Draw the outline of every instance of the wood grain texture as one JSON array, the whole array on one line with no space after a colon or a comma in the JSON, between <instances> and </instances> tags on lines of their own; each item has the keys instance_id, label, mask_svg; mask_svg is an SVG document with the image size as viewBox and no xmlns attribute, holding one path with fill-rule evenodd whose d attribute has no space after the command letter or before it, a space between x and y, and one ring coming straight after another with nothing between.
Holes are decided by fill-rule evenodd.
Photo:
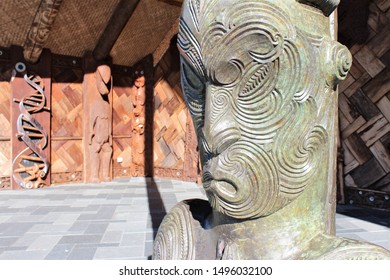
<instances>
[{"instance_id":1,"label":"wood grain texture","mask_svg":"<svg viewBox=\"0 0 390 280\"><path fill-rule=\"evenodd\" d=\"M343 155L344 182L346 187L346 202L366 206L380 208L390 208L388 202L384 203L384 195L390 192L390 138L390 34L390 1L374 0L370 4L367 24L369 28L368 38L365 43L355 44L350 47L354 59L349 78L340 85L339 108L339 115Z\"/></svg>"}]
</instances>

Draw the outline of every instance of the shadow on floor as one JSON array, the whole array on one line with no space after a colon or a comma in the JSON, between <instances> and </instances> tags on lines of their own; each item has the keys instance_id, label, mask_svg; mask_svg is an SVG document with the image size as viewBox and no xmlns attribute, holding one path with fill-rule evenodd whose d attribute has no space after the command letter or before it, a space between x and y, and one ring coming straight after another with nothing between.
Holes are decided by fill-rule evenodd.
<instances>
[{"instance_id":1,"label":"shadow on floor","mask_svg":"<svg viewBox=\"0 0 390 280\"><path fill-rule=\"evenodd\" d=\"M147 179L147 190L149 209L152 225L151 225L153 229L153 236L155 237L162 220L166 214L166 211L163 200L160 193L158 189L158 187L155 181L152 177L148 178Z\"/></svg>"}]
</instances>

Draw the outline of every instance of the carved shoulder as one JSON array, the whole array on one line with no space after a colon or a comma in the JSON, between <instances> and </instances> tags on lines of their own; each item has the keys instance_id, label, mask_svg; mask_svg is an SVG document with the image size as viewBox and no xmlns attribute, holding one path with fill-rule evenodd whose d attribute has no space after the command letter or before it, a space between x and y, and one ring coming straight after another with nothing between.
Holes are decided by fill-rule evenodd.
<instances>
[{"instance_id":1,"label":"carved shoulder","mask_svg":"<svg viewBox=\"0 0 390 280\"><path fill-rule=\"evenodd\" d=\"M183 201L174 206L168 214L164 218L160 226L154 242L153 255L153 260L189 260L198 259L200 254L203 255L205 249L207 250L208 239L203 228L202 223L210 212L211 208L208 202L204 200L193 199L195 200Z\"/></svg>"}]
</instances>

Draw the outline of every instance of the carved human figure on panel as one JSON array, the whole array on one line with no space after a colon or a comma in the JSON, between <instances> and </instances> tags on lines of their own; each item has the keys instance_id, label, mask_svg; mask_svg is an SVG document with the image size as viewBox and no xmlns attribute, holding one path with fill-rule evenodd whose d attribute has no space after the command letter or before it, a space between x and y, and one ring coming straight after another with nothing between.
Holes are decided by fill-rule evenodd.
<instances>
[{"instance_id":1,"label":"carved human figure on panel","mask_svg":"<svg viewBox=\"0 0 390 280\"><path fill-rule=\"evenodd\" d=\"M95 73L96 84L99 95L89 106L90 121L89 124L89 135L88 139L90 158L90 182L100 182L100 176L103 181L111 181L110 168L112 152L112 119L110 105L108 96L112 88L112 80L110 67L106 65L99 65Z\"/></svg>"},{"instance_id":2,"label":"carved human figure on panel","mask_svg":"<svg viewBox=\"0 0 390 280\"><path fill-rule=\"evenodd\" d=\"M145 138L144 140L145 122L145 103L146 99L145 88L145 78L143 70L135 70L135 79L131 96L133 106L132 129L133 134L132 137L133 163L140 166L144 166Z\"/></svg>"},{"instance_id":3,"label":"carved human figure on panel","mask_svg":"<svg viewBox=\"0 0 390 280\"><path fill-rule=\"evenodd\" d=\"M203 175L203 185L209 201L193 200L182 202L175 206L162 222L154 244L154 259L286 259L389 258L390 254L380 247L334 236L333 227L335 211L334 201L336 144L337 96L335 89L339 81L345 78L352 62L348 49L331 39L328 15L336 8L338 1L318 0L245 0L235 1L213 0L186 0L183 5L178 38L178 45L181 55L181 72L183 92L197 132Z\"/></svg>"}]
</instances>

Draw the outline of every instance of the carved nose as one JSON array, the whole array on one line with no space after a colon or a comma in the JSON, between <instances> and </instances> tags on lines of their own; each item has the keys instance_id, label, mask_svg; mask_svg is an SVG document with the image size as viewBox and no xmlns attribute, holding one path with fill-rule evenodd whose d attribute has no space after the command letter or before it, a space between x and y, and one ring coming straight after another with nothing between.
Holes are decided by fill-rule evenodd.
<instances>
[{"instance_id":1,"label":"carved nose","mask_svg":"<svg viewBox=\"0 0 390 280\"><path fill-rule=\"evenodd\" d=\"M221 154L224 151L234 143L240 139L241 133L238 125L234 118L234 115L230 103L235 101L224 91L221 95L220 89L217 87L208 85L206 88L205 107L205 114L203 131L204 137L211 152L215 155Z\"/></svg>"},{"instance_id":2,"label":"carved nose","mask_svg":"<svg viewBox=\"0 0 390 280\"><path fill-rule=\"evenodd\" d=\"M240 139L241 135L240 131L237 125L231 117L227 116L223 116L223 117L220 121L216 123L211 127L211 131L209 132L211 147L213 154L220 154Z\"/></svg>"}]
</instances>

